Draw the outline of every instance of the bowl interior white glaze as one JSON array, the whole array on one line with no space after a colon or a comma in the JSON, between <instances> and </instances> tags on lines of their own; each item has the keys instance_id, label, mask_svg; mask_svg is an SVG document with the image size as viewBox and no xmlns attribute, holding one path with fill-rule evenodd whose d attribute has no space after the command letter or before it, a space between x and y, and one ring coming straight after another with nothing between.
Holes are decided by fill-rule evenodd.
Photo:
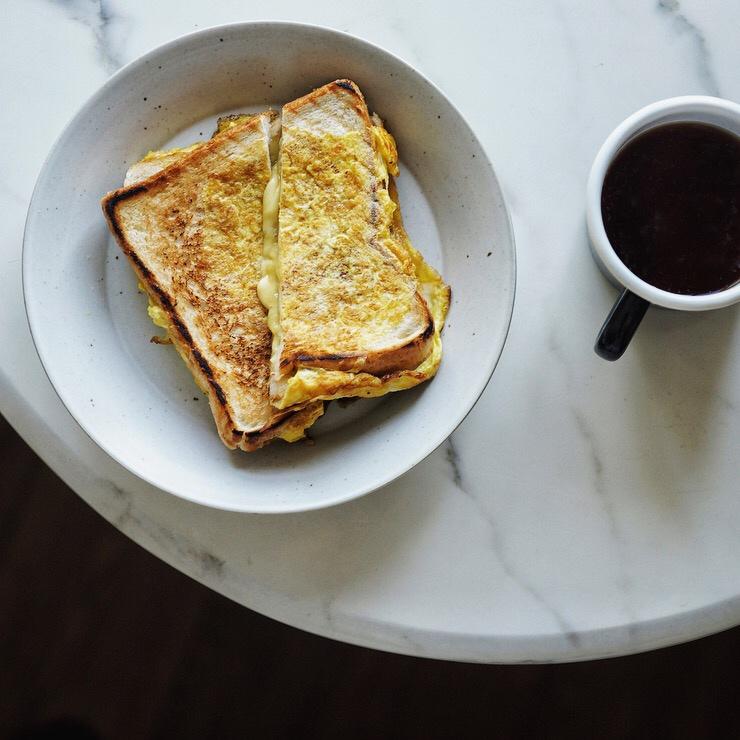
<instances>
[{"instance_id":1,"label":"bowl interior white glaze","mask_svg":"<svg viewBox=\"0 0 740 740\"><path fill-rule=\"evenodd\" d=\"M503 348L512 310L515 281L514 242L503 197L485 152L459 113L435 87L403 61L363 41L328 29L288 23L248 23L203 30L157 48L121 70L86 104L62 134L44 166L30 206L24 245L24 290L30 325L43 365L65 405L93 439L122 465L166 491L208 506L248 512L287 512L318 508L354 498L394 480L434 450L464 418L484 388ZM340 76L354 79L397 139L401 156L400 199L411 240L442 272L454 295L444 335L444 359L436 379L420 388L372 402L359 401L343 409L336 404L313 429L314 445L278 443L254 454L229 451L220 443L207 405L173 349L148 343L153 331L133 274L109 235L100 210L99 197L121 184L126 168L149 150L211 136L217 114L278 105Z\"/></svg>"}]
</instances>

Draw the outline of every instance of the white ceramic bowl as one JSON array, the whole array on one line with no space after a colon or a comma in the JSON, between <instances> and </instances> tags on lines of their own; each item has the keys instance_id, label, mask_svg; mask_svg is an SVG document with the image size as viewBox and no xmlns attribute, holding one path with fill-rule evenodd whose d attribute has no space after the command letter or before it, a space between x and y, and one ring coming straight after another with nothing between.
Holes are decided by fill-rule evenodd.
<instances>
[{"instance_id":1,"label":"white ceramic bowl","mask_svg":"<svg viewBox=\"0 0 740 740\"><path fill-rule=\"evenodd\" d=\"M61 135L42 169L30 207L24 240L23 271L26 306L33 337L46 372L69 411L93 439L122 465L163 490L208 506L248 512L282 512L308 510L349 500L391 482L432 452L465 417L485 387L504 346L514 299L515 261L513 237L503 197L488 158L462 116L437 88L407 64L369 43L332 30L298 24L269 22L230 25L190 34L158 48L121 69L86 104ZM127 167L150 149L210 137L218 114L239 110L254 111L290 100L339 76L354 79L398 140L402 173L398 183L403 212L413 242L442 273L453 289L453 302L444 333L444 359L436 379L417 389L341 408L336 403L312 430L316 445L276 443L254 454L227 451L218 439L208 407L174 350L148 343L153 331L133 274L109 236L98 205L102 194L120 185Z\"/></svg>"},{"instance_id":2,"label":"white ceramic bowl","mask_svg":"<svg viewBox=\"0 0 740 740\"><path fill-rule=\"evenodd\" d=\"M597 154L589 175L587 187L587 222L593 255L604 273L616 284L627 289L651 303L666 308L692 311L709 310L728 306L740 301L740 283L718 292L699 295L676 294L658 288L646 282L630 271L619 258L609 241L603 223L601 207L602 186L609 166L620 149L637 134L659 124L680 121L702 122L720 126L740 136L740 104L711 96L682 96L655 102L637 111L620 124L608 137Z\"/></svg>"}]
</instances>

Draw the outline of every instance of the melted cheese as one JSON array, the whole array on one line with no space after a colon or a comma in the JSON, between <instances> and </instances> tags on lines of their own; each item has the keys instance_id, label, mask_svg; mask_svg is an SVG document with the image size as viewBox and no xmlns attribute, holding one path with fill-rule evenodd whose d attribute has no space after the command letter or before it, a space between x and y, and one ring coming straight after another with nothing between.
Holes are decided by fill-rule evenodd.
<instances>
[{"instance_id":1,"label":"melted cheese","mask_svg":"<svg viewBox=\"0 0 740 740\"><path fill-rule=\"evenodd\" d=\"M278 219L280 188L280 181L279 166L277 162L272 168L272 173L264 192L263 201L263 258L262 263L263 275L258 284L257 288L259 299L268 311L268 325L273 334L279 331L279 315L277 263L278 251Z\"/></svg>"},{"instance_id":2,"label":"melted cheese","mask_svg":"<svg viewBox=\"0 0 740 740\"><path fill-rule=\"evenodd\" d=\"M281 187L279 158L272 168L271 176L265 189L263 199L263 254L262 265L263 275L259 281L257 287L258 297L267 310L267 323L273 337L271 360L273 373L275 377L279 368L279 362L281 342L280 318L278 261L279 204Z\"/></svg>"}]
</instances>

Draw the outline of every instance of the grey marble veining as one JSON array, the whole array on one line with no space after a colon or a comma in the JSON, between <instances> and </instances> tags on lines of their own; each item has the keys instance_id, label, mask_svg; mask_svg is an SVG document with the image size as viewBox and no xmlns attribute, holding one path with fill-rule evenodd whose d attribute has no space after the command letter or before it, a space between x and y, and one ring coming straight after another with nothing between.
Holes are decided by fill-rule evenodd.
<instances>
[{"instance_id":1,"label":"grey marble veining","mask_svg":"<svg viewBox=\"0 0 740 740\"><path fill-rule=\"evenodd\" d=\"M695 49L695 60L699 75L703 82L706 94L722 97L719 85L712 68L712 61L709 46L703 33L682 11L679 0L658 0L658 8L671 19L675 30L679 33L686 33L692 38Z\"/></svg>"},{"instance_id":2,"label":"grey marble veining","mask_svg":"<svg viewBox=\"0 0 740 740\"><path fill-rule=\"evenodd\" d=\"M105 0L47 0L55 5L59 6L68 17L81 24L91 33L97 54L100 62L109 73L114 72L123 65L125 61L111 36L111 29L114 24L124 25L124 19L112 11L111 4Z\"/></svg>"},{"instance_id":3,"label":"grey marble veining","mask_svg":"<svg viewBox=\"0 0 740 740\"><path fill-rule=\"evenodd\" d=\"M434 13L384 0L370 13L360 0L337 4L289 0L273 8L240 0L207 4L106 0L10 0L7 10L12 21L0 58L11 72L2 79L5 106L0 121L10 131L13 110L29 109L31 133L0 153L0 265L0 409L50 465L103 516L158 557L240 603L293 625L353 643L424 656L484 661L542 662L614 655L688 639L740 622L740 564L737 559L740 359L740 324L736 307L700 317L650 311L628 355L612 366L592 354L594 335L616 295L590 260L583 221L584 181L594 154L609 131L633 110L660 97L701 92L739 99L738 3L664 0L654 3L522 2L434 5ZM365 37L414 63L458 104L491 155L509 203L517 238L519 279L513 325L501 363L477 407L443 447L393 485L349 504L304 515L264 516L233 515L182 502L138 480L97 449L67 414L43 373L31 342L22 308L20 258L23 224L33 179L62 123L54 112L69 114L113 71L156 44L205 26L267 16L330 25ZM57 40L49 46L28 33L33 29Z\"/></svg>"},{"instance_id":4,"label":"grey marble veining","mask_svg":"<svg viewBox=\"0 0 740 740\"><path fill-rule=\"evenodd\" d=\"M494 512L490 512L481 497L472 491L464 482L461 471L461 460L453 442L453 434L446 443L446 453L452 472L453 482L458 490L470 500L480 517L489 526L491 547L505 574L524 592L532 599L539 608L550 614L556 624L558 629L570 643L577 647L579 643L579 636L572 626L559 610L553 606L543 594L517 567L507 552L504 539Z\"/></svg>"},{"instance_id":5,"label":"grey marble veining","mask_svg":"<svg viewBox=\"0 0 740 740\"><path fill-rule=\"evenodd\" d=\"M147 517L136 509L132 494L111 481L101 480L99 486L111 492L113 508L121 509L111 517L112 523L122 531L135 537L138 533L145 533L147 539L168 552L174 559L187 561L193 564L202 577L212 581L222 579L226 564L224 559L215 555L210 551L194 543L192 539L185 538L174 530Z\"/></svg>"}]
</instances>

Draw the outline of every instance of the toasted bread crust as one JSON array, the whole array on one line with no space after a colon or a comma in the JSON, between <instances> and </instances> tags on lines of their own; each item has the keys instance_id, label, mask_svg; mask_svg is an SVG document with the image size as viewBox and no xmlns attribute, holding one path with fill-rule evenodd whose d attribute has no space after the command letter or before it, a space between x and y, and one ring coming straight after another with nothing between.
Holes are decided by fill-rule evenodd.
<instances>
[{"instance_id":1,"label":"toasted bread crust","mask_svg":"<svg viewBox=\"0 0 740 740\"><path fill-rule=\"evenodd\" d=\"M188 327L186 319L177 309L177 301L147 265L128 236L121 212L128 202L160 193L177 183L178 178L222 150L237 147L242 138L252 135L275 118L275 113L260 115L230 127L210 141L199 146L147 179L107 194L102 201L102 207L110 228L122 250L126 255L151 301L168 316L170 338L200 387L207 393L211 409L222 441L231 449L254 450L287 431L296 438L295 430L309 425L323 412L316 404L283 411L266 411L269 355L269 336L256 296L250 296L245 308L248 317L256 312L248 307L253 303L260 315L260 326L246 327L257 334L244 345L216 347L216 357L224 353L226 362L239 362L240 377L252 378L259 384L253 390L257 399L262 394L261 415L263 419L258 429L239 429L228 393L219 380L219 372L204 355ZM185 226L187 219L177 220L178 208L173 208L164 215L177 221L174 230ZM262 179L269 177L269 155L262 167ZM260 198L255 202L261 219ZM155 209L153 214L161 220L162 214Z\"/></svg>"},{"instance_id":2,"label":"toasted bread crust","mask_svg":"<svg viewBox=\"0 0 740 740\"><path fill-rule=\"evenodd\" d=\"M399 262L396 249L390 248L394 203L388 192L387 172L384 181L374 134L380 123L372 121L360 89L350 80L336 80L283 107L282 191L280 204L281 308L282 345L278 364L281 378L287 378L300 367L384 376L418 367L431 351L435 323L424 298L418 291L413 270ZM371 315L362 316L361 310L370 310L377 297L379 309L394 304L396 313L381 326L376 320L377 334L369 336ZM315 258L324 271L319 289L313 287L317 279L299 268L302 262ZM332 264L323 265L322 235L332 233ZM311 219L302 221L302 208L291 207L305 197L314 209ZM339 311L338 323L322 325L327 304ZM352 276L357 275L373 278L373 286L364 292ZM284 258L283 244L296 251L296 268L292 270L290 253ZM323 218L327 225L322 232L316 222ZM325 275L336 273L334 283ZM315 331L306 330L313 322Z\"/></svg>"},{"instance_id":3,"label":"toasted bread crust","mask_svg":"<svg viewBox=\"0 0 740 740\"><path fill-rule=\"evenodd\" d=\"M292 372L297 366L338 370L346 372L362 372L377 376L391 376L403 370L412 370L418 367L428 354L434 331L434 323L426 303L422 297L417 294L420 308L429 317L425 327L417 336L402 344L376 352L369 351L357 353L331 354L314 355L302 353L297 353L281 359L280 365L283 372Z\"/></svg>"},{"instance_id":4,"label":"toasted bread crust","mask_svg":"<svg viewBox=\"0 0 740 740\"><path fill-rule=\"evenodd\" d=\"M237 430L232 431L236 445L244 451L251 452L261 448L276 438L284 438L285 430L289 426L294 430L304 430L311 426L324 412L324 403L311 403L302 407L287 409L283 415L275 417L276 419L271 426L264 428L257 432L241 432Z\"/></svg>"},{"instance_id":5,"label":"toasted bread crust","mask_svg":"<svg viewBox=\"0 0 740 740\"><path fill-rule=\"evenodd\" d=\"M343 99L366 126L370 126L371 120L364 97L360 89L353 81L346 79L339 79L314 90L306 95L283 105L283 115L297 114L303 109L312 105L320 105L323 98L338 97Z\"/></svg>"}]
</instances>

